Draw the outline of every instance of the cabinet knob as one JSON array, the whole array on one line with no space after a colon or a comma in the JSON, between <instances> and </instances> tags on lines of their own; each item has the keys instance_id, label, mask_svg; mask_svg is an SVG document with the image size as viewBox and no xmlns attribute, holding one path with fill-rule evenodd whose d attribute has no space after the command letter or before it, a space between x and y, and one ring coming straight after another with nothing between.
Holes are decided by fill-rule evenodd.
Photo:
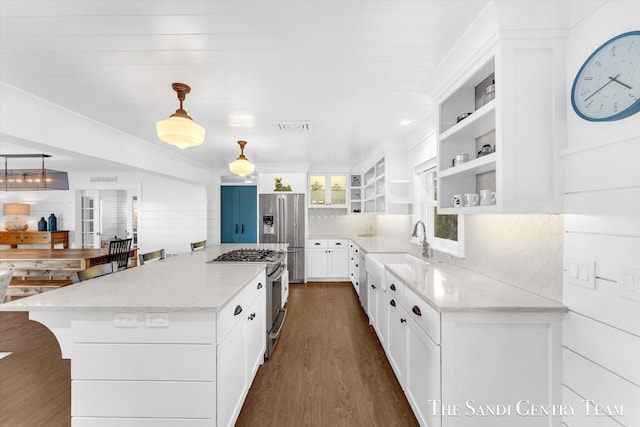
<instances>
[{"instance_id":1,"label":"cabinet knob","mask_svg":"<svg viewBox=\"0 0 640 427\"><path fill-rule=\"evenodd\" d=\"M371 284L371 288L375 290L376 288L377 287L373 284Z\"/></svg>"},{"instance_id":2,"label":"cabinet knob","mask_svg":"<svg viewBox=\"0 0 640 427\"><path fill-rule=\"evenodd\" d=\"M359 267L359 265L357 264L355 264L355 267Z\"/></svg>"},{"instance_id":3,"label":"cabinet knob","mask_svg":"<svg viewBox=\"0 0 640 427\"><path fill-rule=\"evenodd\" d=\"M390 287L391 290L396 291L396 287L395 284L391 284Z\"/></svg>"},{"instance_id":4,"label":"cabinet knob","mask_svg":"<svg viewBox=\"0 0 640 427\"><path fill-rule=\"evenodd\" d=\"M406 319L405 318L401 318L400 321L402 323L406 323Z\"/></svg>"},{"instance_id":5,"label":"cabinet knob","mask_svg":"<svg viewBox=\"0 0 640 427\"><path fill-rule=\"evenodd\" d=\"M240 314L243 310L243 308L239 305L238 304L235 308L234 312L234 316L236 316Z\"/></svg>"},{"instance_id":6,"label":"cabinet knob","mask_svg":"<svg viewBox=\"0 0 640 427\"><path fill-rule=\"evenodd\" d=\"M390 301L390 305L394 307L396 307L396 303L394 299L391 299Z\"/></svg>"},{"instance_id":7,"label":"cabinet knob","mask_svg":"<svg viewBox=\"0 0 640 427\"><path fill-rule=\"evenodd\" d=\"M421 312L420 308L416 305L414 305L412 309L412 312L418 316L421 316Z\"/></svg>"}]
</instances>

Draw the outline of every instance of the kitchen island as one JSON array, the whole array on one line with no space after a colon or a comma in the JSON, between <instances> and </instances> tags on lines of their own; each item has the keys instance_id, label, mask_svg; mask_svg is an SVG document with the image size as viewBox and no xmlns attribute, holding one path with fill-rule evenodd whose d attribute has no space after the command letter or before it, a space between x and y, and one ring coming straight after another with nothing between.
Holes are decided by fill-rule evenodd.
<instances>
[{"instance_id":1,"label":"kitchen island","mask_svg":"<svg viewBox=\"0 0 640 427\"><path fill-rule=\"evenodd\" d=\"M206 263L222 251L218 245L204 250L181 255L1 305L1 311L28 311L30 319L40 322L52 331L60 344L62 357L71 359L72 401L72 426L226 426L234 423L257 369L262 362L265 349L265 276L263 264L242 264Z\"/></svg>"}]
</instances>

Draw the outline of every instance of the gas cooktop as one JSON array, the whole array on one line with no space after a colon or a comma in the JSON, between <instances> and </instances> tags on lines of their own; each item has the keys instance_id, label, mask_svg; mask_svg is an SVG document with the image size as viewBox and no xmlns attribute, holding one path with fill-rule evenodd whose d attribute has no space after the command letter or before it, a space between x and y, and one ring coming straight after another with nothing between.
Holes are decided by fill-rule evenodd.
<instances>
[{"instance_id":1,"label":"gas cooktop","mask_svg":"<svg viewBox=\"0 0 640 427\"><path fill-rule=\"evenodd\" d=\"M277 262L284 257L284 252L268 249L237 249L222 254L209 262L270 262L268 263Z\"/></svg>"}]
</instances>

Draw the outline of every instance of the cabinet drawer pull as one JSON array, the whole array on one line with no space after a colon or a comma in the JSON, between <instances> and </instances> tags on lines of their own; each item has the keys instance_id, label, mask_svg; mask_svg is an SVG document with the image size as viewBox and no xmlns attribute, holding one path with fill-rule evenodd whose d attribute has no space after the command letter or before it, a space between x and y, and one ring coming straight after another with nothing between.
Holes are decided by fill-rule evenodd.
<instances>
[{"instance_id":1,"label":"cabinet drawer pull","mask_svg":"<svg viewBox=\"0 0 640 427\"><path fill-rule=\"evenodd\" d=\"M260 281L257 286L257 289L262 289L263 287L263 285Z\"/></svg>"},{"instance_id":2,"label":"cabinet drawer pull","mask_svg":"<svg viewBox=\"0 0 640 427\"><path fill-rule=\"evenodd\" d=\"M414 305L412 309L412 312L418 316L421 316L421 312L420 308L416 305Z\"/></svg>"},{"instance_id":3,"label":"cabinet drawer pull","mask_svg":"<svg viewBox=\"0 0 640 427\"><path fill-rule=\"evenodd\" d=\"M238 304L235 308L234 312L234 316L236 316L240 314L243 310L243 308L239 305Z\"/></svg>"},{"instance_id":4,"label":"cabinet drawer pull","mask_svg":"<svg viewBox=\"0 0 640 427\"><path fill-rule=\"evenodd\" d=\"M375 290L376 288L377 287L373 284L371 284L371 288Z\"/></svg>"},{"instance_id":5,"label":"cabinet drawer pull","mask_svg":"<svg viewBox=\"0 0 640 427\"><path fill-rule=\"evenodd\" d=\"M343 244L339 242L336 242L335 244L336 246L340 246Z\"/></svg>"},{"instance_id":6,"label":"cabinet drawer pull","mask_svg":"<svg viewBox=\"0 0 640 427\"><path fill-rule=\"evenodd\" d=\"M401 318L400 321L402 323L406 323L406 319L405 318Z\"/></svg>"},{"instance_id":7,"label":"cabinet drawer pull","mask_svg":"<svg viewBox=\"0 0 640 427\"><path fill-rule=\"evenodd\" d=\"M317 242L315 243L313 244L317 246L321 245L319 242Z\"/></svg>"},{"instance_id":8,"label":"cabinet drawer pull","mask_svg":"<svg viewBox=\"0 0 640 427\"><path fill-rule=\"evenodd\" d=\"M391 284L390 287L391 290L396 291L396 289L395 284Z\"/></svg>"},{"instance_id":9,"label":"cabinet drawer pull","mask_svg":"<svg viewBox=\"0 0 640 427\"><path fill-rule=\"evenodd\" d=\"M391 299L390 301L390 305L394 307L396 307L396 303L394 299Z\"/></svg>"},{"instance_id":10,"label":"cabinet drawer pull","mask_svg":"<svg viewBox=\"0 0 640 427\"><path fill-rule=\"evenodd\" d=\"M248 319L252 321L253 320L255 319L256 315L256 313L251 313L248 318Z\"/></svg>"}]
</instances>

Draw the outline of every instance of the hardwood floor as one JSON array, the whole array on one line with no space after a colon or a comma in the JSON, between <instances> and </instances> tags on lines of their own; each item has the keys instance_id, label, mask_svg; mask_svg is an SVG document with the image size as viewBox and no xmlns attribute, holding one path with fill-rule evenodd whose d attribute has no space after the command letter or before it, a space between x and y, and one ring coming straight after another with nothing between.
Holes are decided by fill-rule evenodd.
<instances>
[{"instance_id":1,"label":"hardwood floor","mask_svg":"<svg viewBox=\"0 0 640 427\"><path fill-rule=\"evenodd\" d=\"M236 426L418 426L417 422L373 330L370 326L350 283L310 283L306 285L291 285L287 317L280 340L272 356L259 370L248 395Z\"/></svg>"},{"instance_id":2,"label":"hardwood floor","mask_svg":"<svg viewBox=\"0 0 640 427\"><path fill-rule=\"evenodd\" d=\"M417 422L373 330L369 325L350 283L310 283L306 285L291 285L287 319L279 342L270 360L260 367L238 420L237 426L283 427L318 426L418 426ZM0 360L0 426L23 427L70 427L70 362L61 358L59 347L53 335L42 325L28 320L27 313L0 312L0 350L14 353Z\"/></svg>"},{"instance_id":3,"label":"hardwood floor","mask_svg":"<svg viewBox=\"0 0 640 427\"><path fill-rule=\"evenodd\" d=\"M29 320L27 312L0 312L0 351L13 353L0 360L0 426L23 427L45 426L50 427L70 427L70 394L70 361L62 359L57 341L51 332L41 324Z\"/></svg>"}]
</instances>

